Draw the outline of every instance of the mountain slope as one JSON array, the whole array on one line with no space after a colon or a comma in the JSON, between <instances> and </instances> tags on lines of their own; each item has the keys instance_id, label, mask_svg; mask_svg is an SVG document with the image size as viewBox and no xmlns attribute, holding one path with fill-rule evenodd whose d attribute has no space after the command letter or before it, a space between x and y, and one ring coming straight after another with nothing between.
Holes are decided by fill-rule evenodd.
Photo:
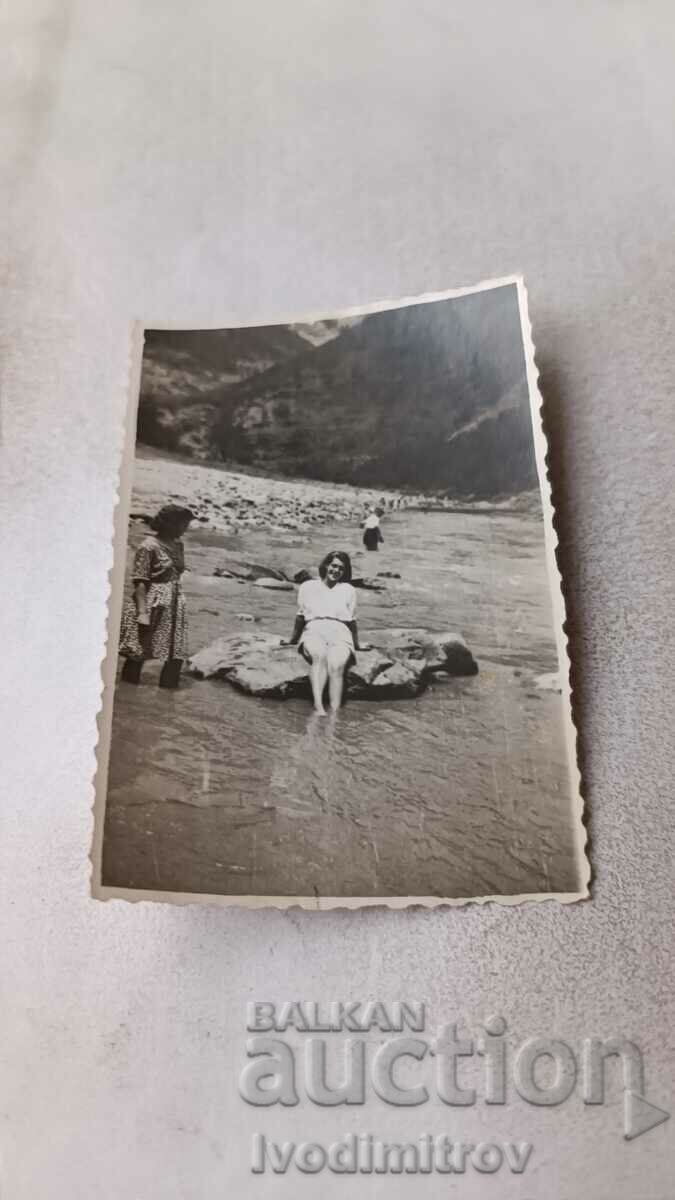
<instances>
[{"instance_id":1,"label":"mountain slope","mask_svg":"<svg viewBox=\"0 0 675 1200\"><path fill-rule=\"evenodd\" d=\"M146 331L137 428L138 440L145 444L199 458L208 458L213 452L210 431L217 418L219 405L228 388L305 350L306 340L284 326L272 326L264 328L205 331Z\"/></svg>"},{"instance_id":2,"label":"mountain slope","mask_svg":"<svg viewBox=\"0 0 675 1200\"><path fill-rule=\"evenodd\" d=\"M415 305L368 316L338 336L221 392L210 438L222 458L286 474L361 484L447 491L451 494L486 496L521 491L536 485L527 384L515 285L438 303Z\"/></svg>"}]
</instances>

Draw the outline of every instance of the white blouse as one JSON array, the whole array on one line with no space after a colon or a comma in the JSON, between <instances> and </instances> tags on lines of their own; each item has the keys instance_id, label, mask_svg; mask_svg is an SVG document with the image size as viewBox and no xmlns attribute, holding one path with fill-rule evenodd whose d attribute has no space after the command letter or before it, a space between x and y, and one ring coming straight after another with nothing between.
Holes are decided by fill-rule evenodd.
<instances>
[{"instance_id":1,"label":"white blouse","mask_svg":"<svg viewBox=\"0 0 675 1200\"><path fill-rule=\"evenodd\" d=\"M338 583L329 588L321 579L312 579L301 583L298 593L298 613L304 617L307 622L323 618L347 622L354 620L356 605L356 592L350 583Z\"/></svg>"}]
</instances>

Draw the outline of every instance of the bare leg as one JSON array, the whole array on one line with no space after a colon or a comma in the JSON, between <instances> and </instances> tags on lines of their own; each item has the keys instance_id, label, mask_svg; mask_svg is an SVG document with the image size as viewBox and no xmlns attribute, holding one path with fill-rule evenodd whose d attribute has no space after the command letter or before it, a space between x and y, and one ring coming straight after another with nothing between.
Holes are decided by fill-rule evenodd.
<instances>
[{"instance_id":1,"label":"bare leg","mask_svg":"<svg viewBox=\"0 0 675 1200\"><path fill-rule=\"evenodd\" d=\"M323 705L323 697L328 675L328 667L324 654L314 657L310 669L310 680L312 689L315 711L320 715L326 715L325 709Z\"/></svg>"},{"instance_id":2,"label":"bare leg","mask_svg":"<svg viewBox=\"0 0 675 1200\"><path fill-rule=\"evenodd\" d=\"M331 711L335 712L340 709L342 702L345 668L350 652L348 647L344 646L332 647L328 656L328 674L330 705Z\"/></svg>"},{"instance_id":3,"label":"bare leg","mask_svg":"<svg viewBox=\"0 0 675 1200\"><path fill-rule=\"evenodd\" d=\"M310 678L315 712L322 716L326 715L323 703L323 697L328 675L328 668L324 643L316 639L306 638L303 643L307 652L311 657L310 670Z\"/></svg>"}]
</instances>

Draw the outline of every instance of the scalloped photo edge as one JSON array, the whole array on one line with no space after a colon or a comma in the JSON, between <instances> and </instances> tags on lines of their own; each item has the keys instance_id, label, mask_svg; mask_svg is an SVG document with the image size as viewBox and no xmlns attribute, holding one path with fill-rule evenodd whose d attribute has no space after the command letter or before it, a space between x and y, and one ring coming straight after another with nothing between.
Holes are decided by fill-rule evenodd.
<instances>
[{"instance_id":1,"label":"scalloped photo edge","mask_svg":"<svg viewBox=\"0 0 675 1200\"><path fill-rule=\"evenodd\" d=\"M202 903L217 906L286 909L294 906L313 911L341 908L350 909L378 906L398 910L402 908L456 906L485 902L513 905L525 902L552 900L567 903L588 899L591 872L588 858L580 773L577 759L577 739L572 710L568 645L565 633L565 600L556 556L557 537L554 529L554 510L546 463L548 446L542 425L542 399L540 394L530 318L528 313L527 292L522 275L514 275L490 280L477 285L438 293L433 293L393 300L380 301L361 306L354 306L332 313L319 314L264 314L264 319L254 324L233 325L231 322L215 325L209 331L201 327L193 331L161 324L161 322L134 323L131 330L129 390L123 452L120 468L118 499L114 516L113 567L109 579L108 621L107 621L107 647L102 662L102 703L98 718L98 745L96 754L96 775L94 776L94 805L93 804L94 831L91 851L91 895L99 900L124 899L129 901L156 901L171 904ZM126 775L119 789L120 804L126 804L125 797L135 794L133 803L138 811L146 804L142 770L134 772L135 755L142 759L144 746L148 745L162 721L176 721L178 729L178 718L173 716L181 699L180 689L177 696L161 693L161 712L159 716L151 708L160 693L153 680L135 689L115 681L118 676L120 629L131 601L129 600L129 580L125 595L125 575L127 571L130 517L132 515L132 493L134 484L137 420L141 390L145 330L152 330L153 333L175 334L221 333L226 331L265 330L274 326L315 327L318 323L332 327L325 333L325 341L318 340L324 346L331 339L333 322L343 322L348 331L353 320L400 310L411 307L438 304L438 302L452 301L500 288L516 287L519 319L528 396L534 454L543 518L544 551L553 626L551 637L554 640L559 684L559 712L562 725L565 768L567 773L567 793L565 797L568 804L571 833L567 852L575 873L577 886L558 891L527 890L527 887L520 893L493 893L483 886L479 880L485 878L485 871L477 873L476 893L469 887L458 889L470 894L444 895L442 884L437 882L432 890L438 894L423 894L426 888L413 888L415 894L407 894L405 857L401 861L400 894L378 894L352 895L352 894L322 895L316 883L306 889L309 894L303 894L303 882L295 873L298 882L297 894L268 894L256 887L250 894L226 894L217 890L207 890L215 868L212 863L205 890L193 890L194 875L189 872L183 889L179 861L182 855L179 834L175 840L177 864L165 871L162 853L169 845L167 839L166 800L176 801L181 818L196 829L204 811L213 819L214 808L205 800L203 806L200 797L175 798L166 796L163 764L158 743L153 747L155 774L148 767L147 779L152 777L151 794L147 798L149 824L154 827L142 831L135 829L127 836L139 843L131 849L131 862L127 865L117 861L124 858L125 830L129 829L128 811L121 808L118 825L111 824L111 812L106 815L111 763L117 763L115 741L113 740L113 707L117 688L128 690L123 694L131 698L123 700L129 711L124 716L125 742L119 753L120 764L123 757ZM216 694L212 689L223 689L217 696L232 694L233 703L272 707L264 710L275 714L274 719L278 723L283 712L293 713L293 736L297 738L299 760L293 768L296 777L301 778L306 765L307 747L318 743L303 741L302 722L305 720L304 708L301 714L299 704L307 705L307 720L311 720L309 689L302 701L294 691L292 701L253 697L230 685L221 673L222 682L197 685L187 690L194 691L196 687L209 688L208 697ZM209 566L217 549L232 536L235 541L243 537L238 529L231 536L224 524L219 534L218 530L197 532L202 541L196 543L202 556L211 554ZM293 853L292 832L299 821L302 810L308 821L322 816L312 813L308 804L303 800L304 807L291 814L279 836L280 842L284 841L280 854ZM358 501L363 493L371 507L369 511L375 512L367 493L387 492L386 485L377 481L373 486L363 483L354 486L337 481L334 488L353 488ZM229 463L218 468L209 459L208 463L214 470L222 470L223 478L241 470L243 476L255 478L255 471L249 462L240 465L238 457L231 469ZM320 753L328 753L324 744L329 735L324 732L332 721L344 719L342 712L329 716L323 724L318 724ZM223 840L216 866L220 867L220 859L225 860L229 851L228 825L225 819L219 837ZM339 730L330 752L334 764L346 745ZM226 576L225 587L238 594L244 591L249 594L242 581ZM106 854L110 860L110 847L113 843L122 848L112 866L105 867ZM331 839L340 828L340 817L334 811L328 814L332 822ZM231 872L242 868L226 864L222 867L224 884L233 877ZM202 748L199 751L205 774L210 778L208 755ZM263 534L256 527L254 535L250 538L250 546L257 547ZM253 878L257 874L249 862L243 866L244 877ZM279 795L290 797L289 804L293 802L293 796L282 779ZM244 624L233 631L245 641L246 637L255 638L254 633L244 635L241 631L250 627ZM366 615L363 618L362 640L365 634L370 641L371 632ZM259 602L266 611L271 603L268 597L274 593L260 592L266 603ZM449 834L452 832L452 812L448 810L445 830ZM274 877L269 881L271 891L277 878L274 867L267 866L267 872ZM406 704L419 706L424 698L401 701L402 709ZM374 710L384 705L397 703L395 700L387 701L386 698L371 706ZM210 794L211 783L208 781L201 784L204 796ZM218 770L224 771L223 760L227 754L221 748ZM287 637L293 622L293 606L288 602L290 620ZM282 758L288 745L282 740L278 750ZM236 387L240 388L242 396L246 396L246 379ZM138 744L134 741L135 721L139 722ZM345 763L337 762L337 770L345 776ZM306 483L305 476L293 475L288 478ZM212 586L206 576L201 577L204 589ZM387 823L378 809L375 819L383 824ZM354 847L359 849L361 834L356 833ZM395 873L395 859L388 864L390 874ZM314 871L315 879L322 876L321 864ZM160 474L163 451L157 450ZM238 613L238 615L257 622L260 618ZM143 727L145 710L149 713L149 724ZM398 509L391 518L394 524L400 518ZM173 361L166 350L166 361L179 362L175 353ZM270 821L261 823L261 829L271 829ZM290 522L289 545L295 536ZM217 610L202 610L215 618ZM199 463L208 461L195 459L195 470L199 469ZM147 514L133 514L136 522ZM376 844L373 845L375 860L379 858ZM286 477L272 473L268 477L277 479ZM402 828L401 838L408 838L408 833ZM441 819L438 812L433 815L436 823ZM175 619L171 637L174 647ZM315 536L316 545L320 545L321 536ZM178 461L189 464L184 455ZM386 514L382 514L387 535ZM509 802L513 810L516 800L514 798ZM166 500L172 499L167 487ZM156 652L148 654L148 658L156 657ZM129 744L132 744L132 754L128 753ZM251 624L250 629L256 630L256 623ZM297 656L298 664L302 665L302 658ZM335 806L330 797L326 803ZM383 736L381 731L370 736ZM355 699L355 707L363 702ZM425 833L425 838L431 838L433 834ZM171 454L164 454L168 463ZM221 384L216 383L214 395ZM423 505L414 511L424 511ZM354 643L358 655L360 646ZM314 343L307 339L308 348ZM475 679L481 680L480 670ZM422 841L418 852L423 853ZM377 866L372 867L377 877ZM368 754L367 746L361 752ZM160 843L160 852L155 846ZM301 542L302 538L296 538L296 542ZM205 525L208 518L202 518ZM315 566L315 559L309 565ZM448 786L453 782L449 777ZM400 586L405 587L405 579ZM255 594L251 585L251 595ZM351 826L347 832L352 834ZM348 847L344 853L349 854ZM253 600L248 605L253 606Z\"/></svg>"}]
</instances>

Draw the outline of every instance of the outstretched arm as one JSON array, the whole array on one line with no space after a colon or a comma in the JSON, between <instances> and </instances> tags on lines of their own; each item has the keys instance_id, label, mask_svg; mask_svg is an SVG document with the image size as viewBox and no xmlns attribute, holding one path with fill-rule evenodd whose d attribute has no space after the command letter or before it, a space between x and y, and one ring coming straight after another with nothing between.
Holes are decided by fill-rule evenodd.
<instances>
[{"instance_id":1,"label":"outstretched arm","mask_svg":"<svg viewBox=\"0 0 675 1200\"><path fill-rule=\"evenodd\" d=\"M301 614L297 614L292 633L291 638L282 642L282 645L297 645L300 640L303 631L306 624L306 620Z\"/></svg>"},{"instance_id":2,"label":"outstretched arm","mask_svg":"<svg viewBox=\"0 0 675 1200\"><path fill-rule=\"evenodd\" d=\"M147 596L147 586L144 580L138 580L135 585L133 595L136 608L137 622L142 625L148 625L151 621L148 613L146 604Z\"/></svg>"},{"instance_id":3,"label":"outstretched arm","mask_svg":"<svg viewBox=\"0 0 675 1200\"><path fill-rule=\"evenodd\" d=\"M153 559L153 552L146 539L138 548L134 557L133 572L133 596L138 624L149 625L150 619L147 609L147 590L151 580Z\"/></svg>"},{"instance_id":4,"label":"outstretched arm","mask_svg":"<svg viewBox=\"0 0 675 1200\"><path fill-rule=\"evenodd\" d=\"M352 634L355 651L366 651L372 648L369 643L360 644L359 639L357 621L354 619L346 623Z\"/></svg>"}]
</instances>

